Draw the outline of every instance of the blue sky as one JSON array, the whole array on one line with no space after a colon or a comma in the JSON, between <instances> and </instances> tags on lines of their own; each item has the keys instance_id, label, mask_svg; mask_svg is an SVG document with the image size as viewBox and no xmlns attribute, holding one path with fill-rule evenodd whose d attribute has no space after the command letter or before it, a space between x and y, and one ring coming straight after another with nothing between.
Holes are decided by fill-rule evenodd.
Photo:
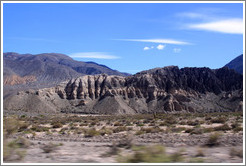
<instances>
[{"instance_id":1,"label":"blue sky","mask_svg":"<svg viewBox=\"0 0 246 166\"><path fill-rule=\"evenodd\" d=\"M37 54L42 53L61 53L66 54L72 57L76 60L85 61L92 61L109 66L110 68L133 74L140 71L163 66L176 65L180 67L201 67L220 68L237 56L243 53L243 3L184 3L132 4L82 4L67 4L11 3L5 3L3 6L3 52L12 52Z\"/></svg>"}]
</instances>

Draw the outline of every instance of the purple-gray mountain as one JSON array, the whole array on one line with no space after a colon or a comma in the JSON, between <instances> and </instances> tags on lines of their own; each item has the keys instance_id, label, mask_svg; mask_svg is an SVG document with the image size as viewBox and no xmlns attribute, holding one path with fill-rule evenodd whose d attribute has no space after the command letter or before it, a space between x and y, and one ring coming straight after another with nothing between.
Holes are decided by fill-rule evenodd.
<instances>
[{"instance_id":1,"label":"purple-gray mountain","mask_svg":"<svg viewBox=\"0 0 246 166\"><path fill-rule=\"evenodd\" d=\"M234 59L224 66L229 68L231 69L235 69L234 70L241 74L243 74L243 54L239 56Z\"/></svg>"},{"instance_id":2,"label":"purple-gray mountain","mask_svg":"<svg viewBox=\"0 0 246 166\"><path fill-rule=\"evenodd\" d=\"M30 54L20 54L12 52L8 52L3 54L3 68L4 98L7 96L17 92L19 90L26 90L30 88L38 89L48 87L54 86L63 81L78 77L85 75L92 75L105 73L106 74L111 75L128 76L129 74L110 69L109 67L92 62L86 62L78 61L74 60L68 56L63 54L51 53L47 53L34 55Z\"/></svg>"}]
</instances>

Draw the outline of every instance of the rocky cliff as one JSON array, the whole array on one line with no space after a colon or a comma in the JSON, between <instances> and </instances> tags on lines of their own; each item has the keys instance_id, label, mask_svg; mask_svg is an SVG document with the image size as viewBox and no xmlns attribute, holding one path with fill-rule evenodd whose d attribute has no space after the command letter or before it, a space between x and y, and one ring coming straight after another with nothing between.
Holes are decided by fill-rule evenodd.
<instances>
[{"instance_id":1,"label":"rocky cliff","mask_svg":"<svg viewBox=\"0 0 246 166\"><path fill-rule=\"evenodd\" d=\"M242 111L243 91L243 76L228 68L224 68L213 70L206 68L184 68L180 69L175 66L168 66L170 67L152 69L138 73L132 76L126 77L102 74L98 75L87 75L66 81L53 88L49 88L33 91L19 92L17 95L7 98L4 103L4 109L9 110L37 111L56 112L85 113L108 114L126 114L141 113L164 112L205 112L228 111Z\"/></svg>"}]
</instances>

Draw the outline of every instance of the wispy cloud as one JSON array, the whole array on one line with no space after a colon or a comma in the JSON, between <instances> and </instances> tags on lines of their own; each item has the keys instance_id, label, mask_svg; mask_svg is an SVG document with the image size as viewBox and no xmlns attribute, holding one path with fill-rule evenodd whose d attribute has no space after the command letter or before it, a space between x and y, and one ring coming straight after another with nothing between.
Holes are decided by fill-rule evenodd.
<instances>
[{"instance_id":1,"label":"wispy cloud","mask_svg":"<svg viewBox=\"0 0 246 166\"><path fill-rule=\"evenodd\" d=\"M175 53L177 53L181 52L181 48L174 48L173 51Z\"/></svg>"},{"instance_id":2,"label":"wispy cloud","mask_svg":"<svg viewBox=\"0 0 246 166\"><path fill-rule=\"evenodd\" d=\"M140 42L156 43L163 44L167 44L182 45L187 45L191 44L191 43L183 41L171 39L115 39L118 40L125 41Z\"/></svg>"},{"instance_id":3,"label":"wispy cloud","mask_svg":"<svg viewBox=\"0 0 246 166\"><path fill-rule=\"evenodd\" d=\"M167 46L165 45L161 45L161 44L156 47L158 50L162 50Z\"/></svg>"},{"instance_id":4,"label":"wispy cloud","mask_svg":"<svg viewBox=\"0 0 246 166\"><path fill-rule=\"evenodd\" d=\"M74 53L69 55L70 57L75 58L83 58L98 59L119 59L120 57L108 54L109 53L101 52L81 52L77 53Z\"/></svg>"},{"instance_id":5,"label":"wispy cloud","mask_svg":"<svg viewBox=\"0 0 246 166\"><path fill-rule=\"evenodd\" d=\"M243 19L240 19L236 18L234 19L230 19L214 21L213 22L199 23L187 25L188 28L193 29L202 30L218 32L224 33L235 34L243 34L243 29L244 31L243 24Z\"/></svg>"}]
</instances>

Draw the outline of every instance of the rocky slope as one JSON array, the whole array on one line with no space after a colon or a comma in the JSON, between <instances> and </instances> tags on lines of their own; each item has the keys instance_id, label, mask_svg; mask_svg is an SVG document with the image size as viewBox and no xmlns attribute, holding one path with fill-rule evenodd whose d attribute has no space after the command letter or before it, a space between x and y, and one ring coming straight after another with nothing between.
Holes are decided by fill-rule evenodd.
<instances>
[{"instance_id":1,"label":"rocky slope","mask_svg":"<svg viewBox=\"0 0 246 166\"><path fill-rule=\"evenodd\" d=\"M231 69L235 69L234 70L241 74L243 74L243 54L239 56L234 59L224 66L229 68Z\"/></svg>"},{"instance_id":2,"label":"rocky slope","mask_svg":"<svg viewBox=\"0 0 246 166\"><path fill-rule=\"evenodd\" d=\"M19 77L32 76L36 77L37 84L44 84L59 83L59 82L78 77L84 75L91 75L105 73L111 75L116 75L125 76L129 74L119 72L111 69L106 66L95 63L89 62L76 61L69 57L63 54L51 53L47 53L34 55L30 54L21 54L10 52L9 53L5 53L3 58L4 62L4 78L7 77L10 81L10 76L15 75ZM19 84L24 84L24 82L15 81L14 76L12 81L9 82ZM9 81L4 81L8 86Z\"/></svg>"},{"instance_id":3,"label":"rocky slope","mask_svg":"<svg viewBox=\"0 0 246 166\"><path fill-rule=\"evenodd\" d=\"M109 75L116 75L125 76L129 75L129 74L110 69L106 66L102 65L92 62L88 62L76 61L69 57L63 54L51 53L47 53L34 55L30 54L20 54L12 52L8 52L3 54L3 76L4 92L3 97L5 98L12 95L21 90L36 89L55 86L61 82L67 80L85 75L93 75L98 74L105 73Z\"/></svg>"},{"instance_id":4,"label":"rocky slope","mask_svg":"<svg viewBox=\"0 0 246 166\"><path fill-rule=\"evenodd\" d=\"M164 112L199 112L232 111L242 111L243 91L243 76L228 68L224 68L213 70L206 68L185 68L179 69L176 65L163 68L158 68L138 73L132 76L126 77L102 74L98 75L88 75L76 78L62 83L56 87L30 91L23 91L14 96L7 98L4 103L4 109L9 110L16 110L42 112L62 112L106 114L128 114L141 113Z\"/></svg>"}]
</instances>

